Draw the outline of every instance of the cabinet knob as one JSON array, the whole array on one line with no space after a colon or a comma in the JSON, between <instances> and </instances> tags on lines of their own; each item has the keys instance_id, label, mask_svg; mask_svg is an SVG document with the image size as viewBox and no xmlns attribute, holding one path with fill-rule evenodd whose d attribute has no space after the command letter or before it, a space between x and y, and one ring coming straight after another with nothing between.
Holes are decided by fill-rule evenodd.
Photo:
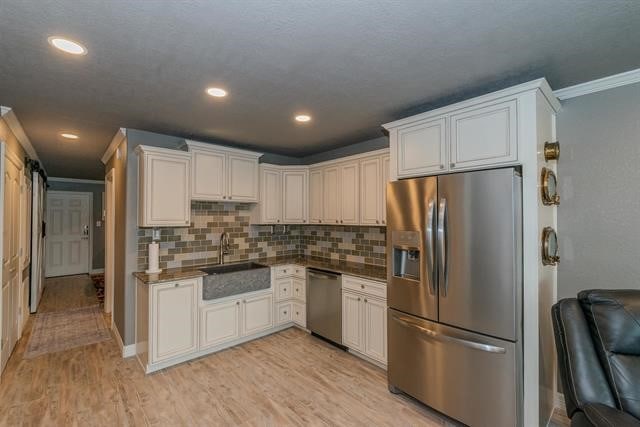
<instances>
[{"instance_id":1,"label":"cabinet knob","mask_svg":"<svg viewBox=\"0 0 640 427\"><path fill-rule=\"evenodd\" d=\"M320 223L322 223L322 220L317 221Z\"/></svg>"},{"instance_id":2,"label":"cabinet knob","mask_svg":"<svg viewBox=\"0 0 640 427\"><path fill-rule=\"evenodd\" d=\"M361 285L361 289L364 289L366 287L363 285Z\"/></svg>"},{"instance_id":3,"label":"cabinet knob","mask_svg":"<svg viewBox=\"0 0 640 427\"><path fill-rule=\"evenodd\" d=\"M279 223L280 221L278 218L277 222Z\"/></svg>"},{"instance_id":4,"label":"cabinet knob","mask_svg":"<svg viewBox=\"0 0 640 427\"><path fill-rule=\"evenodd\" d=\"M232 198L232 196L229 196L229 200L233 199Z\"/></svg>"},{"instance_id":5,"label":"cabinet knob","mask_svg":"<svg viewBox=\"0 0 640 427\"><path fill-rule=\"evenodd\" d=\"M296 312L296 315L299 315L299 312Z\"/></svg>"},{"instance_id":6,"label":"cabinet knob","mask_svg":"<svg viewBox=\"0 0 640 427\"><path fill-rule=\"evenodd\" d=\"M361 298L359 296L357 300L360 301L361 301Z\"/></svg>"},{"instance_id":7,"label":"cabinet knob","mask_svg":"<svg viewBox=\"0 0 640 427\"><path fill-rule=\"evenodd\" d=\"M365 297L364 302L367 303L367 299Z\"/></svg>"},{"instance_id":8,"label":"cabinet knob","mask_svg":"<svg viewBox=\"0 0 640 427\"><path fill-rule=\"evenodd\" d=\"M338 219L337 221L336 219L336 223L339 223Z\"/></svg>"},{"instance_id":9,"label":"cabinet knob","mask_svg":"<svg viewBox=\"0 0 640 427\"><path fill-rule=\"evenodd\" d=\"M282 312L286 315L287 313L287 311Z\"/></svg>"},{"instance_id":10,"label":"cabinet knob","mask_svg":"<svg viewBox=\"0 0 640 427\"><path fill-rule=\"evenodd\" d=\"M450 166L450 167L454 168L452 167L455 167L455 163L451 163Z\"/></svg>"},{"instance_id":11,"label":"cabinet knob","mask_svg":"<svg viewBox=\"0 0 640 427\"><path fill-rule=\"evenodd\" d=\"M301 222L306 223L306 220L302 219L304 220Z\"/></svg>"},{"instance_id":12,"label":"cabinet knob","mask_svg":"<svg viewBox=\"0 0 640 427\"><path fill-rule=\"evenodd\" d=\"M247 301L245 300L247 299L243 300L243 304L244 302L246 304Z\"/></svg>"},{"instance_id":13,"label":"cabinet knob","mask_svg":"<svg viewBox=\"0 0 640 427\"><path fill-rule=\"evenodd\" d=\"M180 284L176 283L175 282L174 287L179 287L179 285Z\"/></svg>"},{"instance_id":14,"label":"cabinet knob","mask_svg":"<svg viewBox=\"0 0 640 427\"><path fill-rule=\"evenodd\" d=\"M283 270L286 275L287 271L286 268L285 270Z\"/></svg>"},{"instance_id":15,"label":"cabinet knob","mask_svg":"<svg viewBox=\"0 0 640 427\"><path fill-rule=\"evenodd\" d=\"M237 300L236 305L239 305L240 303L240 301L238 301Z\"/></svg>"},{"instance_id":16,"label":"cabinet knob","mask_svg":"<svg viewBox=\"0 0 640 427\"><path fill-rule=\"evenodd\" d=\"M285 292L288 290L285 288L283 288L283 291Z\"/></svg>"},{"instance_id":17,"label":"cabinet knob","mask_svg":"<svg viewBox=\"0 0 640 427\"><path fill-rule=\"evenodd\" d=\"M226 199L226 196L223 196L223 199Z\"/></svg>"},{"instance_id":18,"label":"cabinet knob","mask_svg":"<svg viewBox=\"0 0 640 427\"><path fill-rule=\"evenodd\" d=\"M379 224L381 222L378 220L376 220L376 224Z\"/></svg>"},{"instance_id":19,"label":"cabinet knob","mask_svg":"<svg viewBox=\"0 0 640 427\"><path fill-rule=\"evenodd\" d=\"M440 166L440 169L444 169L445 167L442 163Z\"/></svg>"}]
</instances>

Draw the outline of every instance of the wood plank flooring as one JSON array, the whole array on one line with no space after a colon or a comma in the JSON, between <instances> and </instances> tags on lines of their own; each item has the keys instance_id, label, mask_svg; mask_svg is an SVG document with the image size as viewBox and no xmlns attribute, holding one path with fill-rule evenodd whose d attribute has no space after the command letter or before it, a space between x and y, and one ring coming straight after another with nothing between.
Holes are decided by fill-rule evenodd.
<instances>
[{"instance_id":1,"label":"wood plank flooring","mask_svg":"<svg viewBox=\"0 0 640 427\"><path fill-rule=\"evenodd\" d=\"M109 426L132 425L175 426L179 425L230 426L451 426L455 423L404 396L396 396L387 391L386 372L297 329L288 330L146 376L135 358L123 359L114 340L27 360L22 357L29 333L22 338L10 360L0 383L0 426L38 425L102 425ZM84 297L75 296L74 286L67 284L66 288L48 289L45 293L45 307L64 308L64 298L73 305L80 304ZM75 290L82 289L82 281L77 280ZM47 286L52 286L60 284L48 282Z\"/></svg>"}]
</instances>

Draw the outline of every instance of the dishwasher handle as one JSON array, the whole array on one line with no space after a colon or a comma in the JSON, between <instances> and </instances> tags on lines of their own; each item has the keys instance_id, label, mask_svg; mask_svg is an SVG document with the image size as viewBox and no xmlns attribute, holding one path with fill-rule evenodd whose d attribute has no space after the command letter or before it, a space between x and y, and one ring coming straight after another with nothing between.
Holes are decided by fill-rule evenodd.
<instances>
[{"instance_id":1,"label":"dishwasher handle","mask_svg":"<svg viewBox=\"0 0 640 427\"><path fill-rule=\"evenodd\" d=\"M326 272L319 270L314 270L308 269L308 275L311 277L320 279L333 280L337 280L342 276L339 274L337 274Z\"/></svg>"}]
</instances>

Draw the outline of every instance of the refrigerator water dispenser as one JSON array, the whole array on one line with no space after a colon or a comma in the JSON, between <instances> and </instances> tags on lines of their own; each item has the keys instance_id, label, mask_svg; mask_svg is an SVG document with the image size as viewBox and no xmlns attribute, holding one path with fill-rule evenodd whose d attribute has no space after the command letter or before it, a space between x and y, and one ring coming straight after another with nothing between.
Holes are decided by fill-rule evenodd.
<instances>
[{"instance_id":1,"label":"refrigerator water dispenser","mask_svg":"<svg viewBox=\"0 0 640 427\"><path fill-rule=\"evenodd\" d=\"M393 234L393 252L392 257L393 267L393 276L396 277L420 281L420 265L419 232L409 231L395 231Z\"/></svg>"}]
</instances>

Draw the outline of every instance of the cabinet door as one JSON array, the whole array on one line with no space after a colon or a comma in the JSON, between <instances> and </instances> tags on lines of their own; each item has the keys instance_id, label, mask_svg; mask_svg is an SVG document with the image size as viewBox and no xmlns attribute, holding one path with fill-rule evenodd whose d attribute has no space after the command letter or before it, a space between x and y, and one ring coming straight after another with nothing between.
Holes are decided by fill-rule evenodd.
<instances>
[{"instance_id":1,"label":"cabinet door","mask_svg":"<svg viewBox=\"0 0 640 427\"><path fill-rule=\"evenodd\" d=\"M261 190L260 201L261 223L280 223L282 216L282 173L278 170L263 168L261 171Z\"/></svg>"},{"instance_id":2,"label":"cabinet door","mask_svg":"<svg viewBox=\"0 0 640 427\"><path fill-rule=\"evenodd\" d=\"M338 166L325 168L323 172L323 217L322 222L328 224L339 224L340 209L339 204L340 199L339 176L340 172Z\"/></svg>"},{"instance_id":3,"label":"cabinet door","mask_svg":"<svg viewBox=\"0 0 640 427\"><path fill-rule=\"evenodd\" d=\"M285 170L282 175L283 185L283 222L287 224L300 223L307 223L308 189L307 178L308 174L306 170Z\"/></svg>"},{"instance_id":4,"label":"cabinet door","mask_svg":"<svg viewBox=\"0 0 640 427\"><path fill-rule=\"evenodd\" d=\"M362 323L363 315L362 310L363 304L362 297L357 294L348 292L343 292L342 297L342 323L343 329L342 334L343 344L349 348L362 352L364 349L364 344Z\"/></svg>"},{"instance_id":5,"label":"cabinet door","mask_svg":"<svg viewBox=\"0 0 640 427\"><path fill-rule=\"evenodd\" d=\"M292 314L292 318L293 322L302 327L306 329L306 308L305 304L293 302L291 305Z\"/></svg>"},{"instance_id":6,"label":"cabinet door","mask_svg":"<svg viewBox=\"0 0 640 427\"><path fill-rule=\"evenodd\" d=\"M242 335L244 336L256 333L269 329L273 327L273 298L271 294L268 294L245 299L243 301L243 310Z\"/></svg>"},{"instance_id":7,"label":"cabinet door","mask_svg":"<svg viewBox=\"0 0 640 427\"><path fill-rule=\"evenodd\" d=\"M386 226L387 214L387 208L386 210L387 199L386 195L387 189L387 185L390 181L390 155L385 155L381 157L381 162L382 174L381 172L382 183L381 187L382 191L381 214L381 223Z\"/></svg>"},{"instance_id":8,"label":"cabinet door","mask_svg":"<svg viewBox=\"0 0 640 427\"><path fill-rule=\"evenodd\" d=\"M302 302L306 301L306 283L304 279L294 278L290 280L292 280L292 297Z\"/></svg>"},{"instance_id":9,"label":"cabinet door","mask_svg":"<svg viewBox=\"0 0 640 427\"><path fill-rule=\"evenodd\" d=\"M200 321L199 330L200 328L200 349L203 349L231 341L240 337L240 299L231 301L209 305L201 308Z\"/></svg>"},{"instance_id":10,"label":"cabinet door","mask_svg":"<svg viewBox=\"0 0 640 427\"><path fill-rule=\"evenodd\" d=\"M195 352L198 348L198 317L197 310L199 297L197 280L188 280L180 282L152 285L151 323L152 331L152 343L151 362L153 363Z\"/></svg>"},{"instance_id":11,"label":"cabinet door","mask_svg":"<svg viewBox=\"0 0 640 427\"><path fill-rule=\"evenodd\" d=\"M381 185L382 181L380 174L380 166L381 162L379 157L368 159L360 161L360 223L364 225L379 225L381 221L382 195Z\"/></svg>"},{"instance_id":12,"label":"cabinet door","mask_svg":"<svg viewBox=\"0 0 640 427\"><path fill-rule=\"evenodd\" d=\"M286 302L284 303L280 303L277 305L276 322L277 325L280 325L291 322L292 318L292 302Z\"/></svg>"},{"instance_id":13,"label":"cabinet door","mask_svg":"<svg viewBox=\"0 0 640 427\"><path fill-rule=\"evenodd\" d=\"M190 222L190 159L183 156L155 154L144 154L144 164L140 178L141 197L143 198L142 217L139 225L144 227L155 226L188 226Z\"/></svg>"},{"instance_id":14,"label":"cabinet door","mask_svg":"<svg viewBox=\"0 0 640 427\"><path fill-rule=\"evenodd\" d=\"M511 100L498 104L467 110L451 116L451 169L462 169L483 166L489 166L517 160L517 100Z\"/></svg>"},{"instance_id":15,"label":"cabinet door","mask_svg":"<svg viewBox=\"0 0 640 427\"><path fill-rule=\"evenodd\" d=\"M280 301L288 299L292 296L293 288L293 279L289 278L282 279L276 279L275 289L276 301Z\"/></svg>"},{"instance_id":16,"label":"cabinet door","mask_svg":"<svg viewBox=\"0 0 640 427\"><path fill-rule=\"evenodd\" d=\"M227 196L229 200L235 201L254 202L258 202L258 174L259 167L257 158L229 154L227 158L228 172L228 192Z\"/></svg>"},{"instance_id":17,"label":"cabinet door","mask_svg":"<svg viewBox=\"0 0 640 427\"><path fill-rule=\"evenodd\" d=\"M323 169L317 169L315 170L311 170L309 174L309 221L312 223L322 223L323 219L323 196L324 198L323 189Z\"/></svg>"},{"instance_id":18,"label":"cabinet door","mask_svg":"<svg viewBox=\"0 0 640 427\"><path fill-rule=\"evenodd\" d=\"M364 297L364 353L373 359L385 364L387 363L387 311L386 302L368 297Z\"/></svg>"},{"instance_id":19,"label":"cabinet door","mask_svg":"<svg viewBox=\"0 0 640 427\"><path fill-rule=\"evenodd\" d=\"M353 163L341 164L340 169L339 189L340 191L340 224L358 224L359 220L359 203L360 199L359 188L359 162L351 162ZM375 185L378 185L377 180Z\"/></svg>"},{"instance_id":20,"label":"cabinet door","mask_svg":"<svg viewBox=\"0 0 640 427\"><path fill-rule=\"evenodd\" d=\"M196 200L217 201L226 199L226 155L223 153L217 153L192 149L192 170L191 175L192 199Z\"/></svg>"},{"instance_id":21,"label":"cabinet door","mask_svg":"<svg viewBox=\"0 0 640 427\"><path fill-rule=\"evenodd\" d=\"M396 156L397 177L417 176L437 172L445 169L446 159L445 118L406 126L398 129L392 133L392 149Z\"/></svg>"}]
</instances>

